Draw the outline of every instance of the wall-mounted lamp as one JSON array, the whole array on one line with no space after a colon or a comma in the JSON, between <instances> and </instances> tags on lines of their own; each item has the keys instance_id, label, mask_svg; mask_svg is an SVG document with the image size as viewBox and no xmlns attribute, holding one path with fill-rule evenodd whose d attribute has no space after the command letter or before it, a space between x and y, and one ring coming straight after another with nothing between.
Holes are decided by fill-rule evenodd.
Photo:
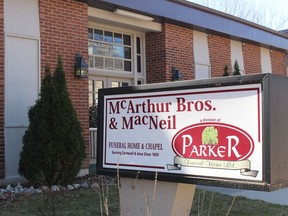
<instances>
[{"instance_id":1,"label":"wall-mounted lamp","mask_svg":"<svg viewBox=\"0 0 288 216\"><path fill-rule=\"evenodd\" d=\"M115 9L114 12L116 14L132 18L141 20L146 21L153 21L154 19L155 18L147 16L140 14L139 14L132 12L120 9Z\"/></svg>"},{"instance_id":2,"label":"wall-mounted lamp","mask_svg":"<svg viewBox=\"0 0 288 216\"><path fill-rule=\"evenodd\" d=\"M177 68L173 67L172 68L172 81L179 81L183 80L183 77L181 73Z\"/></svg>"},{"instance_id":3,"label":"wall-mounted lamp","mask_svg":"<svg viewBox=\"0 0 288 216\"><path fill-rule=\"evenodd\" d=\"M76 62L74 66L75 70L75 75L76 77L80 77L84 78L88 76L88 66L85 61L84 57L78 53L75 56L75 58Z\"/></svg>"}]
</instances>

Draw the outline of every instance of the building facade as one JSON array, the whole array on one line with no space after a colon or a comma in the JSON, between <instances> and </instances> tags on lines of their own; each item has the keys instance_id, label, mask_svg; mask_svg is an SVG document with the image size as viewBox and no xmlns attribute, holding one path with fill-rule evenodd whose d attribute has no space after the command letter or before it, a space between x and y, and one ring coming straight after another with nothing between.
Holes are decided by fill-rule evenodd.
<instances>
[{"instance_id":1,"label":"building facade","mask_svg":"<svg viewBox=\"0 0 288 216\"><path fill-rule=\"evenodd\" d=\"M231 76L236 61L242 74L267 73L273 73L285 76L287 64L285 60L288 49L288 38L285 34L182 0L145 0L141 1L121 0L0 0L0 31L2 32L0 41L0 99L0 179L6 179L18 177L18 167L19 153L22 147L22 137L29 123L27 115L28 108L34 104L39 92L45 65L49 64L51 68L55 67L58 54L62 55L69 93L83 129L83 134L87 148L87 156L82 167L82 174L88 173L90 161L89 127L95 127L89 123L89 108L97 104L97 93L100 88L115 87L172 81L172 70L180 70L184 80L214 78L223 76L225 66L228 67L228 72ZM84 56L89 66L89 78L74 77L75 56L76 52Z\"/></svg>"}]
</instances>

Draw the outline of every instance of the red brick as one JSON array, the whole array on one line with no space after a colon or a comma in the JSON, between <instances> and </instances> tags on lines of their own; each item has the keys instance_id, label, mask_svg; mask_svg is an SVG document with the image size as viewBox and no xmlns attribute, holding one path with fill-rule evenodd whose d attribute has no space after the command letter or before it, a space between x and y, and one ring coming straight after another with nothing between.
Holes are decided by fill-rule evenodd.
<instances>
[{"instance_id":1,"label":"red brick","mask_svg":"<svg viewBox=\"0 0 288 216\"><path fill-rule=\"evenodd\" d=\"M231 63L231 42L229 38L226 38L210 34L208 36L208 42L209 56L211 68L211 77L219 77L223 76L224 72L225 65L228 65L228 72L230 73L232 72Z\"/></svg>"},{"instance_id":2,"label":"red brick","mask_svg":"<svg viewBox=\"0 0 288 216\"><path fill-rule=\"evenodd\" d=\"M258 46L246 43L245 42L242 46L244 63L245 74L249 74L262 73L261 64L261 54L260 47Z\"/></svg>"},{"instance_id":3,"label":"red brick","mask_svg":"<svg viewBox=\"0 0 288 216\"><path fill-rule=\"evenodd\" d=\"M89 127L87 127L89 119L88 108L88 79L74 78L74 72L75 54L79 53L84 56L87 61L88 59L88 46L87 48L88 40L87 36L88 22L88 10L86 4L71 0L39 0L40 16L40 24L41 46L41 76L44 77L44 68L46 64L49 64L52 70L55 68L58 54L62 55L64 69L71 100L81 123L83 134L86 144L86 152L89 152ZM89 162L89 157L88 155L83 164L82 168L88 168ZM73 88L76 84L77 89Z\"/></svg>"},{"instance_id":4,"label":"red brick","mask_svg":"<svg viewBox=\"0 0 288 216\"><path fill-rule=\"evenodd\" d=\"M272 73L282 75L286 75L286 71L285 58L285 54L286 53L275 50L271 50L270 55L272 67Z\"/></svg>"}]
</instances>

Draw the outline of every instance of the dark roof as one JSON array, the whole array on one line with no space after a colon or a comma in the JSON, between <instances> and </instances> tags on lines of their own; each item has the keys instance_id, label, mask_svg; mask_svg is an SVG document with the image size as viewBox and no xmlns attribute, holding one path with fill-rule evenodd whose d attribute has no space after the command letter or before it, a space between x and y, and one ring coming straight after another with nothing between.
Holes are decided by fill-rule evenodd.
<instances>
[{"instance_id":1,"label":"dark roof","mask_svg":"<svg viewBox=\"0 0 288 216\"><path fill-rule=\"evenodd\" d=\"M211 31L220 34L222 34L245 41L246 40L266 46L282 49L288 51L288 35L283 34L283 32L279 32L257 24L236 17L228 14L193 3L183 0L101 0L103 1L95 0L80 0L85 2L90 6L112 11L116 8L120 8L147 15L159 18L158 20L164 19L169 22L175 22L176 24L191 28L201 29L207 32Z\"/></svg>"}]
</instances>

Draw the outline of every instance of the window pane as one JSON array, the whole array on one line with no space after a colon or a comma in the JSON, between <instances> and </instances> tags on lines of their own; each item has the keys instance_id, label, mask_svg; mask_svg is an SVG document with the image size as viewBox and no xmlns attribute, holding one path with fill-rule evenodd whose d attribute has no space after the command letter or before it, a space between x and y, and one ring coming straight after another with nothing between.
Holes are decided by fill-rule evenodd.
<instances>
[{"instance_id":1,"label":"window pane","mask_svg":"<svg viewBox=\"0 0 288 216\"><path fill-rule=\"evenodd\" d=\"M141 54L141 48L140 37L137 37L136 42L136 44L137 54Z\"/></svg>"},{"instance_id":2,"label":"window pane","mask_svg":"<svg viewBox=\"0 0 288 216\"><path fill-rule=\"evenodd\" d=\"M93 105L93 93L89 93L89 107Z\"/></svg>"},{"instance_id":3,"label":"window pane","mask_svg":"<svg viewBox=\"0 0 288 216\"><path fill-rule=\"evenodd\" d=\"M92 28L88 28L88 39L93 39L93 29Z\"/></svg>"},{"instance_id":4,"label":"window pane","mask_svg":"<svg viewBox=\"0 0 288 216\"><path fill-rule=\"evenodd\" d=\"M119 59L116 59L114 60L115 64L115 69L118 70L123 70L123 60Z\"/></svg>"},{"instance_id":5,"label":"window pane","mask_svg":"<svg viewBox=\"0 0 288 216\"><path fill-rule=\"evenodd\" d=\"M94 30L94 40L104 41L103 40L103 30L95 29Z\"/></svg>"},{"instance_id":6,"label":"window pane","mask_svg":"<svg viewBox=\"0 0 288 216\"><path fill-rule=\"evenodd\" d=\"M117 44L122 44L122 34L116 33L114 33L114 43Z\"/></svg>"},{"instance_id":7,"label":"window pane","mask_svg":"<svg viewBox=\"0 0 288 216\"><path fill-rule=\"evenodd\" d=\"M137 85L142 85L143 81L141 80L137 80Z\"/></svg>"},{"instance_id":8,"label":"window pane","mask_svg":"<svg viewBox=\"0 0 288 216\"><path fill-rule=\"evenodd\" d=\"M127 35L123 35L124 41L124 45L126 45L130 46L131 44L131 36Z\"/></svg>"},{"instance_id":9,"label":"window pane","mask_svg":"<svg viewBox=\"0 0 288 216\"><path fill-rule=\"evenodd\" d=\"M125 59L131 59L131 48L129 47L125 47L125 57L124 55Z\"/></svg>"},{"instance_id":10,"label":"window pane","mask_svg":"<svg viewBox=\"0 0 288 216\"><path fill-rule=\"evenodd\" d=\"M124 58L124 47L123 46L119 46L115 45L113 46L112 55L113 57Z\"/></svg>"},{"instance_id":11,"label":"window pane","mask_svg":"<svg viewBox=\"0 0 288 216\"><path fill-rule=\"evenodd\" d=\"M98 90L102 88L104 88L104 81L100 80L93 81L95 82L95 87L97 94L98 92Z\"/></svg>"},{"instance_id":12,"label":"window pane","mask_svg":"<svg viewBox=\"0 0 288 216\"><path fill-rule=\"evenodd\" d=\"M98 68L103 69L104 67L104 58L102 57L97 57L96 55L95 60L95 67Z\"/></svg>"},{"instance_id":13,"label":"window pane","mask_svg":"<svg viewBox=\"0 0 288 216\"><path fill-rule=\"evenodd\" d=\"M141 56L137 56L137 72L141 73Z\"/></svg>"},{"instance_id":14,"label":"window pane","mask_svg":"<svg viewBox=\"0 0 288 216\"><path fill-rule=\"evenodd\" d=\"M100 43L97 43L93 44L92 48L93 46L93 54L99 54L99 48L98 44Z\"/></svg>"},{"instance_id":15,"label":"window pane","mask_svg":"<svg viewBox=\"0 0 288 216\"><path fill-rule=\"evenodd\" d=\"M112 32L105 31L104 34L104 41L107 42L112 43L113 41L113 36Z\"/></svg>"},{"instance_id":16,"label":"window pane","mask_svg":"<svg viewBox=\"0 0 288 216\"><path fill-rule=\"evenodd\" d=\"M124 71L131 71L131 61L124 61Z\"/></svg>"},{"instance_id":17,"label":"window pane","mask_svg":"<svg viewBox=\"0 0 288 216\"><path fill-rule=\"evenodd\" d=\"M105 58L105 68L107 69L111 69L112 71L113 67L113 59L111 58Z\"/></svg>"},{"instance_id":18,"label":"window pane","mask_svg":"<svg viewBox=\"0 0 288 216\"><path fill-rule=\"evenodd\" d=\"M92 92L93 90L93 80L89 80L88 83L89 81L89 92ZM89 95L90 95L90 94L89 93Z\"/></svg>"},{"instance_id":19,"label":"window pane","mask_svg":"<svg viewBox=\"0 0 288 216\"><path fill-rule=\"evenodd\" d=\"M89 56L88 66L90 67L94 67L93 60L93 56Z\"/></svg>"},{"instance_id":20,"label":"window pane","mask_svg":"<svg viewBox=\"0 0 288 216\"><path fill-rule=\"evenodd\" d=\"M89 42L88 45L88 55L92 55L93 53L93 44Z\"/></svg>"},{"instance_id":21,"label":"window pane","mask_svg":"<svg viewBox=\"0 0 288 216\"><path fill-rule=\"evenodd\" d=\"M111 82L111 86L112 88L119 87L124 87L129 86L129 83L125 82L121 82L113 81Z\"/></svg>"}]
</instances>

